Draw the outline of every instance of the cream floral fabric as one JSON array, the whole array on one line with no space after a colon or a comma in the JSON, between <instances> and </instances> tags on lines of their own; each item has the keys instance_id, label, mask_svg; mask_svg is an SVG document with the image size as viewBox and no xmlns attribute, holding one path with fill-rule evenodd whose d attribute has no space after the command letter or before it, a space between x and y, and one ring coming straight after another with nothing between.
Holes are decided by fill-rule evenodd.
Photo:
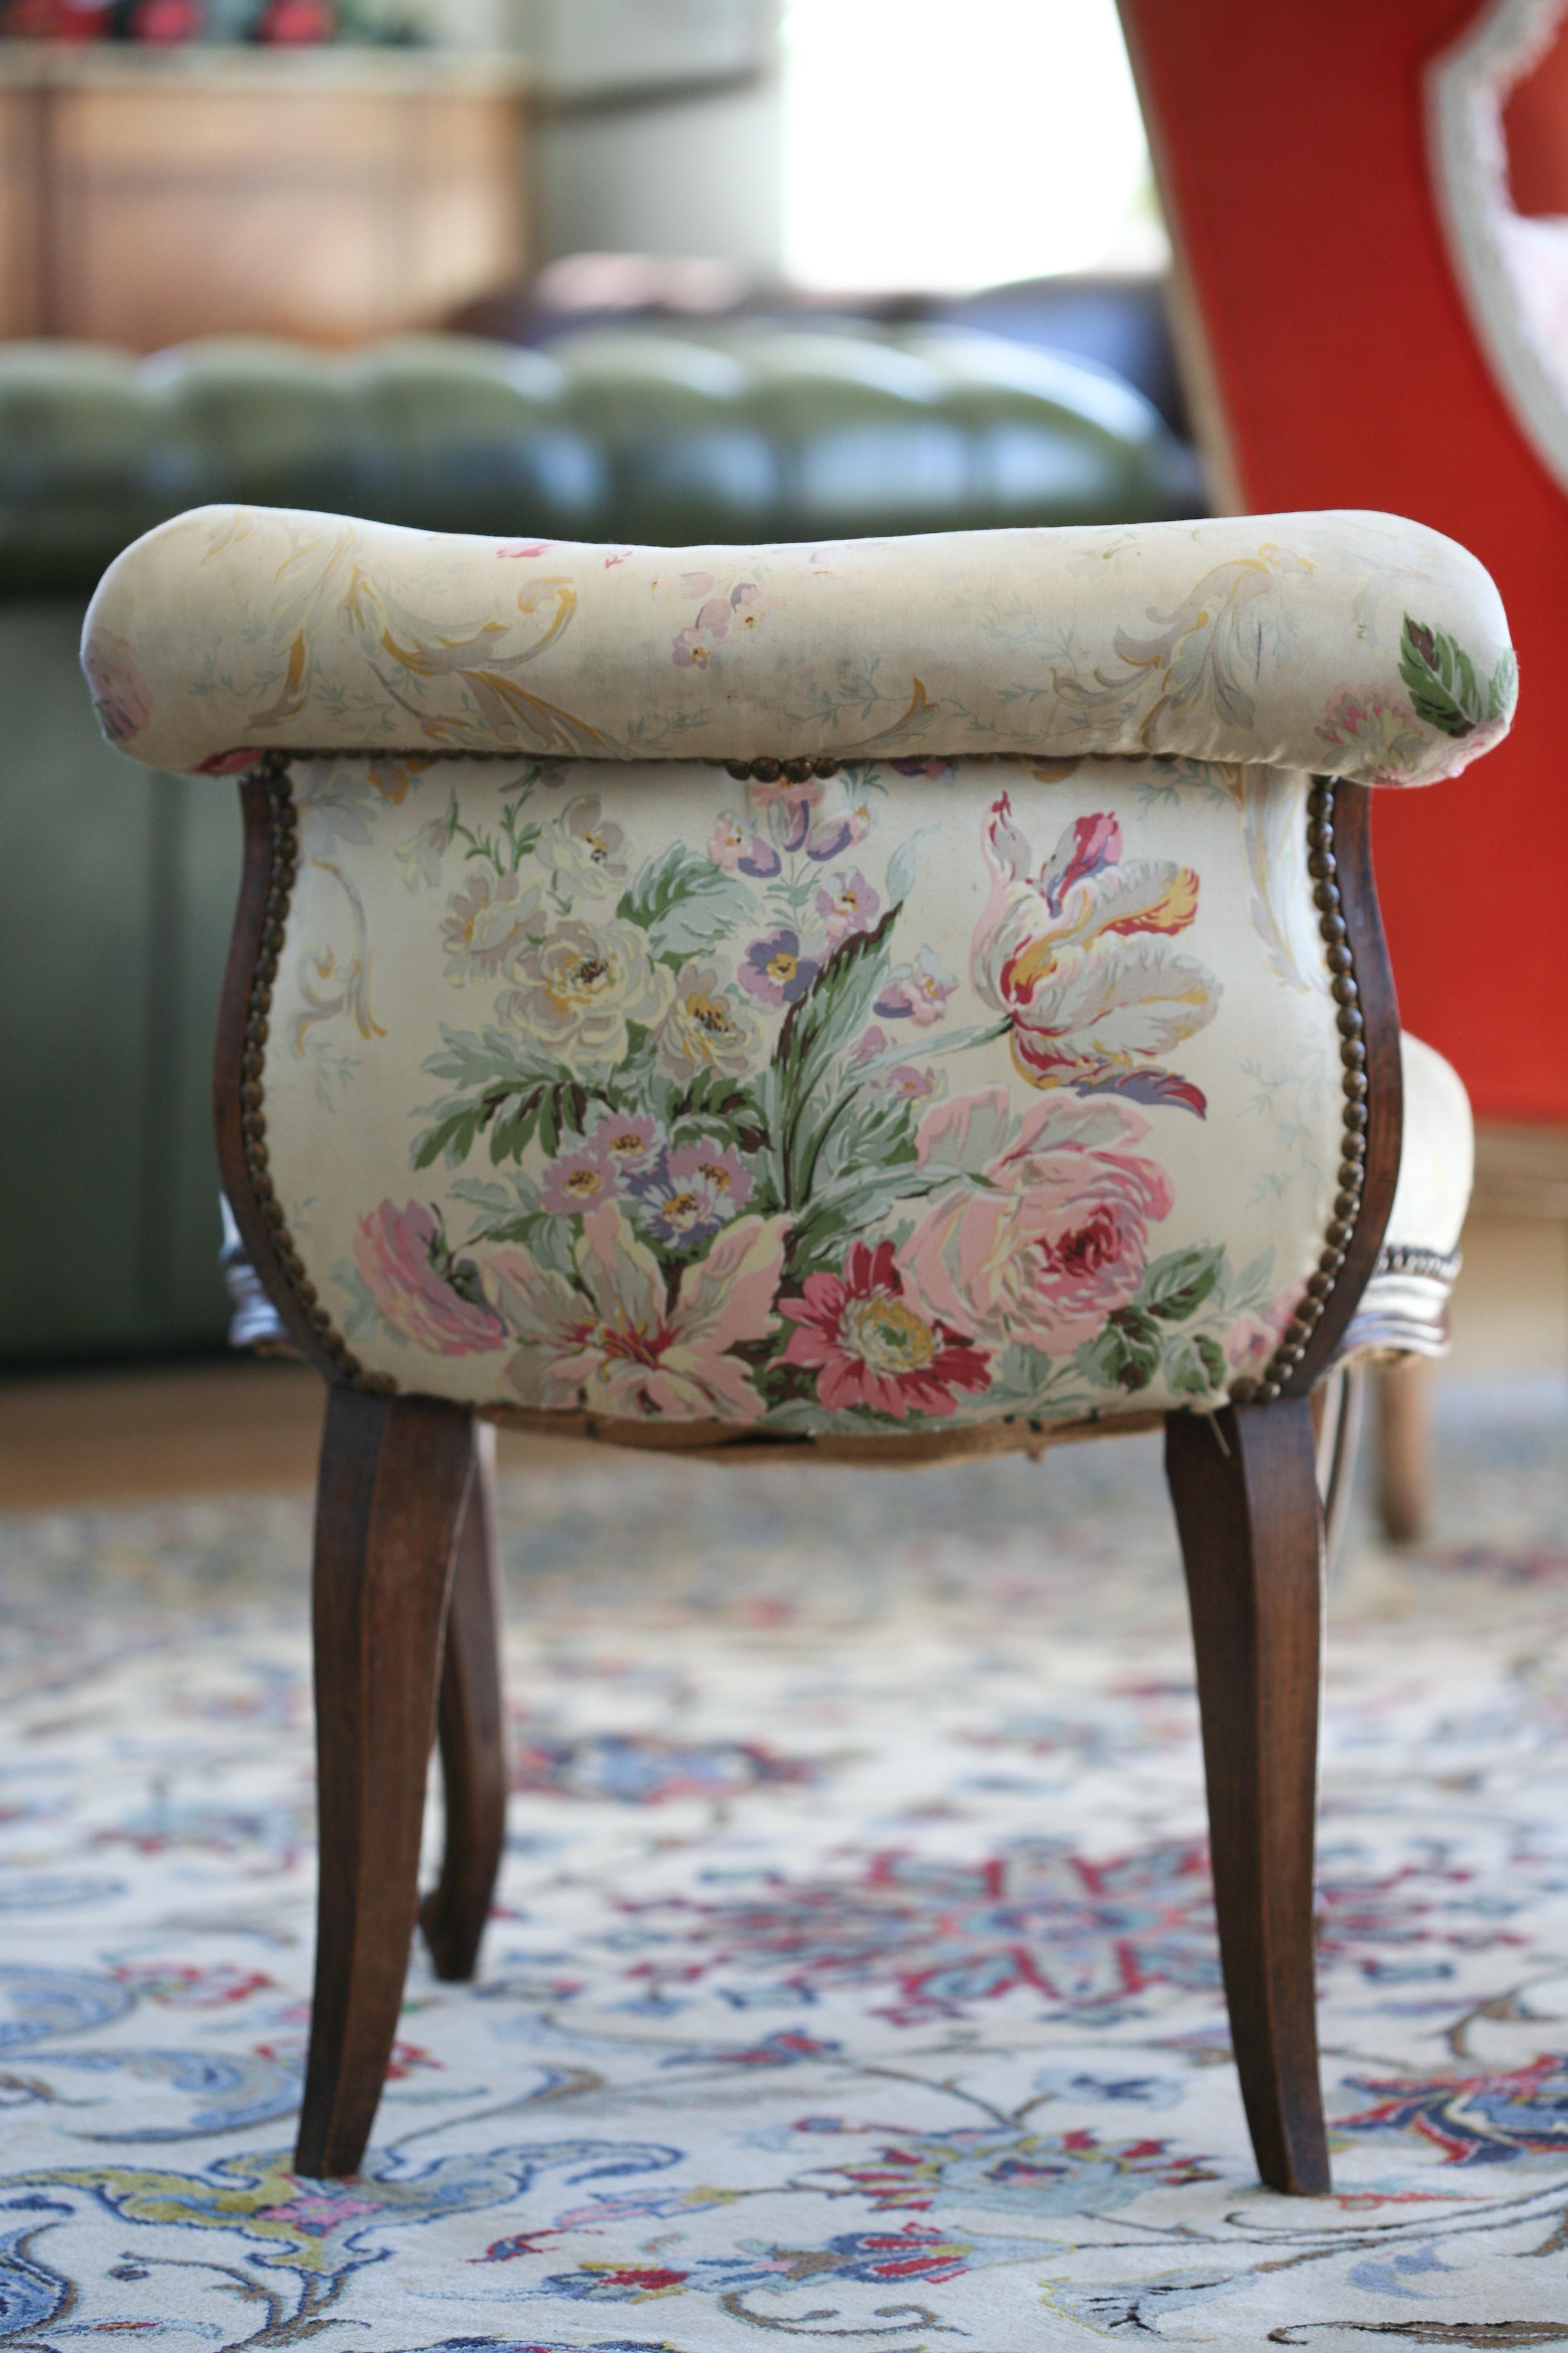
<instances>
[{"instance_id":1,"label":"cream floral fabric","mask_svg":"<svg viewBox=\"0 0 1568 2353\"><path fill-rule=\"evenodd\" d=\"M137 759L173 771L242 766L260 749L521 753L618 758L1157 754L1220 764L1305 768L1373 783L1415 785L1457 773L1507 729L1516 685L1503 612L1488 575L1460 547L1421 525L1373 513L1322 513L1114 527L969 533L818 545L658 549L453 537L283 510L202 509L158 528L116 560L90 608L82 656L106 733Z\"/></svg>"},{"instance_id":2,"label":"cream floral fabric","mask_svg":"<svg viewBox=\"0 0 1568 2353\"><path fill-rule=\"evenodd\" d=\"M413 1390L617 1421L881 1439L1008 1416L1043 1422L1209 1401L1270 1356L1318 1255L1335 1189L1342 1105L1338 1033L1306 867L1304 775L1166 761L858 760L826 779L738 782L715 765L345 756L296 765L300 861L271 1008L263 1081L271 1174L311 1282L365 1367Z\"/></svg>"}]
</instances>

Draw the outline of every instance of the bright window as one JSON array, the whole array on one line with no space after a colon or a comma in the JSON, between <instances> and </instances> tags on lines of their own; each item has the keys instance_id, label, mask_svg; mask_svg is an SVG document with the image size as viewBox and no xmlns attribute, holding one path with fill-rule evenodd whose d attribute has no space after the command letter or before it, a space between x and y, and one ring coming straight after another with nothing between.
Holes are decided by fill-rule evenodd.
<instances>
[{"instance_id":1,"label":"bright window","mask_svg":"<svg viewBox=\"0 0 1568 2353\"><path fill-rule=\"evenodd\" d=\"M1113 0L787 0L785 14L785 267L796 280L821 288L964 288L1098 265L1156 266L1163 253L1140 113Z\"/></svg>"}]
</instances>

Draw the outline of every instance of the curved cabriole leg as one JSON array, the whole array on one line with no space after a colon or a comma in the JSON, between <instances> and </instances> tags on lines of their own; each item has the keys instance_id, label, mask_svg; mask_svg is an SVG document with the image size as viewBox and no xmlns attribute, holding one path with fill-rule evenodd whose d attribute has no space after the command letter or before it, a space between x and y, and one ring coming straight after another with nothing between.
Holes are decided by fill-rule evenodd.
<instances>
[{"instance_id":1,"label":"curved cabriole leg","mask_svg":"<svg viewBox=\"0 0 1568 2353\"><path fill-rule=\"evenodd\" d=\"M436 1971L442 1979L465 1980L473 1977L504 1846L507 1778L500 1646L501 1613L495 1529L493 1429L475 1424L475 1473L458 1537L447 1630L437 1718L447 1822L440 1879L421 1905L420 1922Z\"/></svg>"},{"instance_id":2,"label":"curved cabriole leg","mask_svg":"<svg viewBox=\"0 0 1568 2353\"><path fill-rule=\"evenodd\" d=\"M306 2177L339 2177L357 2171L379 2101L398 2018L417 1906L418 1864L428 1758L434 1737L444 1617L474 1462L470 1417L463 1409L425 1398L385 1399L335 1388L329 1393L318 1489L314 1571L314 1625L320 1851L315 1995L296 2168Z\"/></svg>"},{"instance_id":3,"label":"curved cabriole leg","mask_svg":"<svg viewBox=\"0 0 1568 2353\"><path fill-rule=\"evenodd\" d=\"M1330 2177L1318 2067L1314 1972L1313 1868L1321 1638L1322 1533L1310 1401L1286 1398L1264 1405L1232 1406L1211 1417L1179 1412L1166 1417L1166 1469L1183 1546L1194 1637L1220 1947L1236 2060L1258 2170L1269 2188L1304 2195L1328 2191Z\"/></svg>"}]
</instances>

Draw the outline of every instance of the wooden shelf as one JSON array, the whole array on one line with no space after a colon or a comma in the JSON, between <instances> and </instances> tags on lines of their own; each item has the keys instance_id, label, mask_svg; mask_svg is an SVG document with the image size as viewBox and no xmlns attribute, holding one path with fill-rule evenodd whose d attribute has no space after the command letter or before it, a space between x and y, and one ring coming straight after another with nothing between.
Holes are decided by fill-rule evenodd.
<instances>
[{"instance_id":1,"label":"wooden shelf","mask_svg":"<svg viewBox=\"0 0 1568 2353\"><path fill-rule=\"evenodd\" d=\"M132 45L0 46L0 335L62 335L149 350L200 334L260 332L335 345L435 324L456 306L519 275L527 262L526 77L516 62L455 51L330 48L297 51L138 50Z\"/></svg>"}]
</instances>

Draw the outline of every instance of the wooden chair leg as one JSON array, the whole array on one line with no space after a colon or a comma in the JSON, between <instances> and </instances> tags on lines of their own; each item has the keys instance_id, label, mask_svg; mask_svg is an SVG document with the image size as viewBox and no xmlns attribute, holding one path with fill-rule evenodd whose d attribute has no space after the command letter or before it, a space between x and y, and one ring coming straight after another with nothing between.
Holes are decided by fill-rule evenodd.
<instances>
[{"instance_id":1,"label":"wooden chair leg","mask_svg":"<svg viewBox=\"0 0 1568 2353\"><path fill-rule=\"evenodd\" d=\"M1412 1355L1380 1366L1377 1374L1378 1429L1378 1494L1381 1521L1387 1539L1394 1544L1415 1543L1425 1534L1428 1519L1431 1482L1430 1409L1430 1363L1425 1358Z\"/></svg>"},{"instance_id":2,"label":"wooden chair leg","mask_svg":"<svg viewBox=\"0 0 1568 2353\"><path fill-rule=\"evenodd\" d=\"M1318 2066L1314 1973L1313 1869L1321 1638L1322 1533L1310 1401L1283 1399L1265 1405L1229 1407L1211 1418L1183 1412L1166 1417L1166 1468L1183 1546L1194 1636L1221 1957L1237 2069L1258 2169L1268 2187L1304 2195L1328 2191L1330 2177Z\"/></svg>"},{"instance_id":3,"label":"wooden chair leg","mask_svg":"<svg viewBox=\"0 0 1568 2353\"><path fill-rule=\"evenodd\" d=\"M466 1980L473 1977L505 1842L507 1774L500 1644L501 1619L494 1503L494 1430L475 1425L476 1470L458 1537L447 1630L437 1715L447 1827L440 1879L421 1905L420 1922L437 1975L446 1980Z\"/></svg>"},{"instance_id":4,"label":"wooden chair leg","mask_svg":"<svg viewBox=\"0 0 1568 2353\"><path fill-rule=\"evenodd\" d=\"M418 1866L427 1766L435 1732L443 1630L456 1549L473 1472L472 1423L467 1409L425 1398L382 1398L335 1388L329 1395L318 1485L314 1577L314 1625L320 1853L315 1996L295 2169L309 2177L339 2177L357 2171L379 2101L401 2004L417 1903Z\"/></svg>"}]
</instances>

